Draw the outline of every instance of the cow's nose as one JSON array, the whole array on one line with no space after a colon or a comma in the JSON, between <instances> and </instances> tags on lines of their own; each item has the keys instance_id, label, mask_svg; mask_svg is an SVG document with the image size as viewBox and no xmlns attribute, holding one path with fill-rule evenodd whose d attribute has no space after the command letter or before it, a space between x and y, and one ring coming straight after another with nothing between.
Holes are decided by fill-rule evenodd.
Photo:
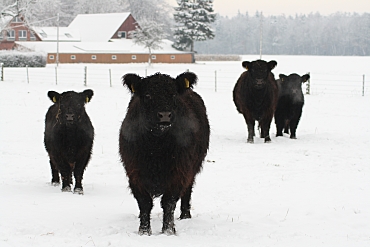
<instances>
[{"instance_id":1,"label":"cow's nose","mask_svg":"<svg viewBox=\"0 0 370 247\"><path fill-rule=\"evenodd\" d=\"M264 80L265 79L256 79L258 85L259 84L263 84Z\"/></svg>"},{"instance_id":2,"label":"cow's nose","mask_svg":"<svg viewBox=\"0 0 370 247\"><path fill-rule=\"evenodd\" d=\"M172 114L170 113L172 112L158 112L157 115L159 119L160 122L170 122Z\"/></svg>"},{"instance_id":3,"label":"cow's nose","mask_svg":"<svg viewBox=\"0 0 370 247\"><path fill-rule=\"evenodd\" d=\"M74 119L74 114L66 114L66 120L69 121L73 121Z\"/></svg>"}]
</instances>

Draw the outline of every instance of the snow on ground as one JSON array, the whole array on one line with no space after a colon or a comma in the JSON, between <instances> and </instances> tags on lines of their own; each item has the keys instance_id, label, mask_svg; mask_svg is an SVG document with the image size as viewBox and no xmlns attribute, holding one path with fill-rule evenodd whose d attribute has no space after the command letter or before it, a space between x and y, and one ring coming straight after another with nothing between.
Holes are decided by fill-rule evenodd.
<instances>
[{"instance_id":1,"label":"snow on ground","mask_svg":"<svg viewBox=\"0 0 370 247\"><path fill-rule=\"evenodd\" d=\"M276 138L274 122L271 126L272 143L266 144L258 137L253 145L246 143L246 126L243 118L233 106L231 90L242 69L238 67L233 81L225 88L216 92L209 86L202 84L201 78L195 89L203 98L207 107L211 128L211 144L202 173L197 178L192 201L192 220L176 220L177 237L160 234L162 214L158 198L152 212L152 236L139 236L137 232L139 224L137 203L129 191L126 177L118 153L118 131L125 114L130 95L123 86L91 85L95 95L86 107L95 128L96 135L92 157L83 180L85 195L81 196L70 193L62 193L59 187L50 186L51 176L48 157L43 145L44 116L51 103L47 96L47 90L64 91L71 89L81 91L86 88L80 84L28 83L23 80L0 81L0 246L65 246L232 246L352 246L370 246L370 96L319 94L307 95L302 118L297 131L298 140L290 140L288 136ZM301 74L319 68L334 76L339 69L334 63L343 65L351 73L364 74L363 58L333 58L301 59L302 63L294 63L293 57L281 57L278 62L282 69L274 74L297 72ZM190 70L199 73L216 68L227 70L233 62L193 64ZM140 69L147 65L121 65L123 74ZM181 65L154 65L151 69L165 73L171 66L180 69ZM284 69L284 63L292 65L292 70ZM179 205L174 216L179 217ZM190 65L182 65L184 69Z\"/></svg>"}]
</instances>

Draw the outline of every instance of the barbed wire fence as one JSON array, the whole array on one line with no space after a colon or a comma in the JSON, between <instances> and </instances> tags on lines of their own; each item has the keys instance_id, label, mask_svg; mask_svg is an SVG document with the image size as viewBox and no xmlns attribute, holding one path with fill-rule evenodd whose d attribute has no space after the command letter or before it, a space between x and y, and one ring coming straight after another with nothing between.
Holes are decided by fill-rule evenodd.
<instances>
[{"instance_id":1,"label":"barbed wire fence","mask_svg":"<svg viewBox=\"0 0 370 247\"><path fill-rule=\"evenodd\" d=\"M81 65L75 66L58 67L50 66L40 68L31 68L27 67L17 68L0 67L0 81L23 82L29 84L34 84L65 85L104 86L111 87L122 86L121 77L127 73L134 73L144 77L158 72L158 68L139 66L133 66L127 71L127 67L111 66L98 66ZM365 74L346 74L338 75L309 72L310 76L310 80L303 85L302 89L305 94L315 95L328 94L358 96L365 96L369 95L370 76L366 77ZM215 92L232 91L235 84L240 74L240 70L231 71L226 69L205 69L201 67L197 69L189 69L182 66L166 66L161 69L161 73L168 74L174 77L186 71L190 71L197 74L199 83L196 87L211 90Z\"/></svg>"}]
</instances>

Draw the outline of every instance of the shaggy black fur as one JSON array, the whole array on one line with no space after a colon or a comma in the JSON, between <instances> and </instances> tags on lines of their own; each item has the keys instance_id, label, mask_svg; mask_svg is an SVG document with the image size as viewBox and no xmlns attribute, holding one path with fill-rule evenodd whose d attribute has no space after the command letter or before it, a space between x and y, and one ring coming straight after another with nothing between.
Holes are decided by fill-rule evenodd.
<instances>
[{"instance_id":1,"label":"shaggy black fur","mask_svg":"<svg viewBox=\"0 0 370 247\"><path fill-rule=\"evenodd\" d=\"M279 76L280 80L277 80L278 88L279 93L278 102L275 114L275 122L277 131L276 136L283 136L283 128L285 133L289 134L289 128L290 130L290 139L296 139L296 130L302 114L302 110L304 103L304 96L302 92L302 83L306 82L310 77L308 73L302 76L295 74L291 74L288 76L281 74Z\"/></svg>"},{"instance_id":2,"label":"shaggy black fur","mask_svg":"<svg viewBox=\"0 0 370 247\"><path fill-rule=\"evenodd\" d=\"M84 105L91 100L93 94L93 90L86 90L80 93L70 91L60 94L53 91L48 91L48 96L54 103L49 109L46 115L45 123L44 142L46 150L49 155L52 174L52 184L57 185L60 183L59 172L61 174L62 184L62 191L71 191L72 177L72 171L75 178L75 184L74 193L83 194L82 180L84 171L90 159L94 136L94 129L85 109Z\"/></svg>"},{"instance_id":3,"label":"shaggy black fur","mask_svg":"<svg viewBox=\"0 0 370 247\"><path fill-rule=\"evenodd\" d=\"M248 128L248 136L247 141L253 144L255 132L254 131L255 121L258 121L261 128L261 135L260 137L265 139L265 142L270 142L271 140L269 133L270 126L274 113L277 101L277 84L271 71L277 64L276 60L268 62L261 60L251 62L245 61L241 65L248 70L241 74L233 90L233 99L239 113L243 114Z\"/></svg>"},{"instance_id":4,"label":"shaggy black fur","mask_svg":"<svg viewBox=\"0 0 370 247\"><path fill-rule=\"evenodd\" d=\"M128 107L126 116L121 126L119 138L119 150L124 167L129 180L129 186L138 204L140 211L140 221L139 234L151 235L150 215L153 204L153 198L163 195L161 201L161 206L163 210L163 223L162 232L168 234L175 234L174 213L177 201L181 198L181 212L180 219L191 218L190 209L190 200L195 177L201 170L203 161L206 155L209 145L210 128L204 103L201 97L191 89L198 79L195 74L187 72L180 75L175 79L167 75L158 73L148 77L142 78L134 74L127 74L123 76L123 83L132 92L132 97Z\"/></svg>"}]
</instances>

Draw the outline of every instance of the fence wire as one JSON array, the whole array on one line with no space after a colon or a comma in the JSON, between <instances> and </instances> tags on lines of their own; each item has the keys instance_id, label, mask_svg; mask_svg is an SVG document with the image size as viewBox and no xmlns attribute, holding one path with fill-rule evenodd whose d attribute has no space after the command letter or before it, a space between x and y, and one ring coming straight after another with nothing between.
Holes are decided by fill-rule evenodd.
<instances>
[{"instance_id":1,"label":"fence wire","mask_svg":"<svg viewBox=\"0 0 370 247\"><path fill-rule=\"evenodd\" d=\"M198 77L198 83L197 88L209 89L216 92L227 91L232 91L234 86L242 71L239 67L220 67L197 66L190 68L186 68L187 65L167 66L166 65L150 67L142 64L137 66L136 64L129 67L125 66L110 66L86 65L64 66L58 67L52 66L48 66L44 68L2 68L0 76L0 80L15 82L23 82L31 84L67 85L103 86L111 87L122 86L121 77L127 73L134 73L144 77L161 71L162 74L167 74L174 77L186 71L194 72ZM361 96L369 95L370 91L369 86L370 78L365 78L365 75L347 74L337 75L310 72L310 81L302 86L302 92L313 95L326 94Z\"/></svg>"}]
</instances>

